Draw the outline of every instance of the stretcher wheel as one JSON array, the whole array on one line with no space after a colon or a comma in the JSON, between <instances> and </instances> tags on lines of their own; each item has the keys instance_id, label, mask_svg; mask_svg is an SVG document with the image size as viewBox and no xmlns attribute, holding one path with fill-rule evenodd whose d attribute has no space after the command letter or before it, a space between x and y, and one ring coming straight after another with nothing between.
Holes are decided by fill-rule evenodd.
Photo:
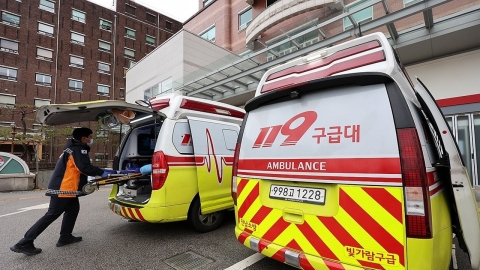
<instances>
[{"instance_id":1,"label":"stretcher wheel","mask_svg":"<svg viewBox=\"0 0 480 270\"><path fill-rule=\"evenodd\" d=\"M82 187L82 192L86 194L90 194L94 192L96 188L96 187L92 185L87 184Z\"/></svg>"},{"instance_id":2,"label":"stretcher wheel","mask_svg":"<svg viewBox=\"0 0 480 270\"><path fill-rule=\"evenodd\" d=\"M201 212L201 206L199 196L197 196L193 201L190 207L188 215L188 220L191 226L197 231L203 233L207 232L212 231L220 227L224 219L225 215L225 211L221 211L215 212L208 214L203 215Z\"/></svg>"}]
</instances>

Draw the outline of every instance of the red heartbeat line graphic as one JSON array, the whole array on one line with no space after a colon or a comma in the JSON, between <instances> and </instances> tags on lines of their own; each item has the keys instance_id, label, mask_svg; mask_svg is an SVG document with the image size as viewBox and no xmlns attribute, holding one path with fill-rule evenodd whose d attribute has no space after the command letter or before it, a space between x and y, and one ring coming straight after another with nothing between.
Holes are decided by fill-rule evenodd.
<instances>
[{"instance_id":1,"label":"red heartbeat line graphic","mask_svg":"<svg viewBox=\"0 0 480 270\"><path fill-rule=\"evenodd\" d=\"M225 160L224 157L221 157L219 162L218 163L217 157L215 153L213 141L211 137L210 133L208 129L206 129L207 145L207 157L205 157L206 161L207 169L210 174L212 166L211 161L211 156L213 156L216 169L217 179L217 180L220 185L223 181L223 164L227 165ZM219 165L220 162L220 166Z\"/></svg>"}]
</instances>

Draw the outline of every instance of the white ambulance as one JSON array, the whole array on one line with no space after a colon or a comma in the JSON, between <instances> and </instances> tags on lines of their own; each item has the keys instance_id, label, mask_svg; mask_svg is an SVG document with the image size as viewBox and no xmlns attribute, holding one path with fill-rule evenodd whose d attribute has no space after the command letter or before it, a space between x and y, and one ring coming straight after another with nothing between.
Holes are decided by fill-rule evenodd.
<instances>
[{"instance_id":1,"label":"white ambulance","mask_svg":"<svg viewBox=\"0 0 480 270\"><path fill-rule=\"evenodd\" d=\"M247 114L241 129L235 153L232 187L232 196L235 202L236 223L235 232L238 241L257 252L302 269L448 269L451 261L452 233L456 235L461 248L469 255L472 269L480 269L480 234L479 215L470 180L449 127L435 101L419 79L414 87L385 36L379 32L324 49L271 69L264 74L254 97L245 106Z\"/></svg>"},{"instance_id":2,"label":"white ambulance","mask_svg":"<svg viewBox=\"0 0 480 270\"><path fill-rule=\"evenodd\" d=\"M105 126L118 127L119 120L130 127L128 133L124 136L114 160L113 167L114 171L132 172L137 171L143 165L152 164L153 170L151 176L121 184L114 184L109 199L109 207L115 213L131 220L155 223L188 220L197 231L206 232L218 228L224 218L225 210L233 208L233 201L230 194L233 155L240 125L245 114L244 110L227 104L180 95L174 93L153 98L143 104L148 106L130 104L123 101L104 100L67 104L55 104L43 106L38 110L36 117L38 122L48 125L58 125L89 121L101 121Z\"/></svg>"}]
</instances>

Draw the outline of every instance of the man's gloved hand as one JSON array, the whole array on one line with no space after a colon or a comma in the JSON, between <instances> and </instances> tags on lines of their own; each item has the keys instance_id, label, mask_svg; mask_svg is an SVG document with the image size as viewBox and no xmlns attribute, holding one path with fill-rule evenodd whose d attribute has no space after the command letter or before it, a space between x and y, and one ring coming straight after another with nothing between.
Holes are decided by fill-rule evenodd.
<instances>
[{"instance_id":1,"label":"man's gloved hand","mask_svg":"<svg viewBox=\"0 0 480 270\"><path fill-rule=\"evenodd\" d=\"M108 172L104 171L102 175L100 176L103 178L108 177Z\"/></svg>"},{"instance_id":2,"label":"man's gloved hand","mask_svg":"<svg viewBox=\"0 0 480 270\"><path fill-rule=\"evenodd\" d=\"M145 165L140 168L140 173L145 174L151 174L152 170L152 165L150 164L146 165Z\"/></svg>"}]
</instances>

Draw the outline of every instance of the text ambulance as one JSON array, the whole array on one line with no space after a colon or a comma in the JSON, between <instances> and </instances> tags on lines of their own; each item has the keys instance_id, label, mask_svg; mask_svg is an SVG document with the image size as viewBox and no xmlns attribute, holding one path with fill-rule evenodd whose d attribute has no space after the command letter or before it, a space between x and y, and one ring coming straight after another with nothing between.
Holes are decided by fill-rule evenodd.
<instances>
[{"instance_id":1,"label":"text ambulance","mask_svg":"<svg viewBox=\"0 0 480 270\"><path fill-rule=\"evenodd\" d=\"M115 213L131 220L156 223L188 220L195 229L201 232L211 231L219 227L224 219L224 210L233 208L233 202L230 193L232 174L233 155L240 125L245 114L244 110L227 104L174 94L169 94L150 99L148 106L130 104L123 101L109 101L105 100L61 105L49 105L41 107L37 114L37 121L49 125L56 125L87 121L101 121L108 126L114 121L113 116L128 123L130 129L123 139L114 160L113 170L121 170L134 171L147 164L152 164L152 175L120 184L114 184L109 197L109 207ZM129 112L134 112L134 119L124 119L123 115L133 115Z\"/></svg>"},{"instance_id":2,"label":"text ambulance","mask_svg":"<svg viewBox=\"0 0 480 270\"><path fill-rule=\"evenodd\" d=\"M432 96L420 81L414 87L384 35L377 33L355 39L302 57L267 71L258 86L255 97L246 104L246 115L237 143L233 168L232 196L235 202L236 225L235 232L238 241L248 247L269 257L302 269L448 269L451 260L452 232L456 234L460 246L469 255L472 269L479 269L480 257L480 232L478 211L470 182L452 134Z\"/></svg>"}]
</instances>

